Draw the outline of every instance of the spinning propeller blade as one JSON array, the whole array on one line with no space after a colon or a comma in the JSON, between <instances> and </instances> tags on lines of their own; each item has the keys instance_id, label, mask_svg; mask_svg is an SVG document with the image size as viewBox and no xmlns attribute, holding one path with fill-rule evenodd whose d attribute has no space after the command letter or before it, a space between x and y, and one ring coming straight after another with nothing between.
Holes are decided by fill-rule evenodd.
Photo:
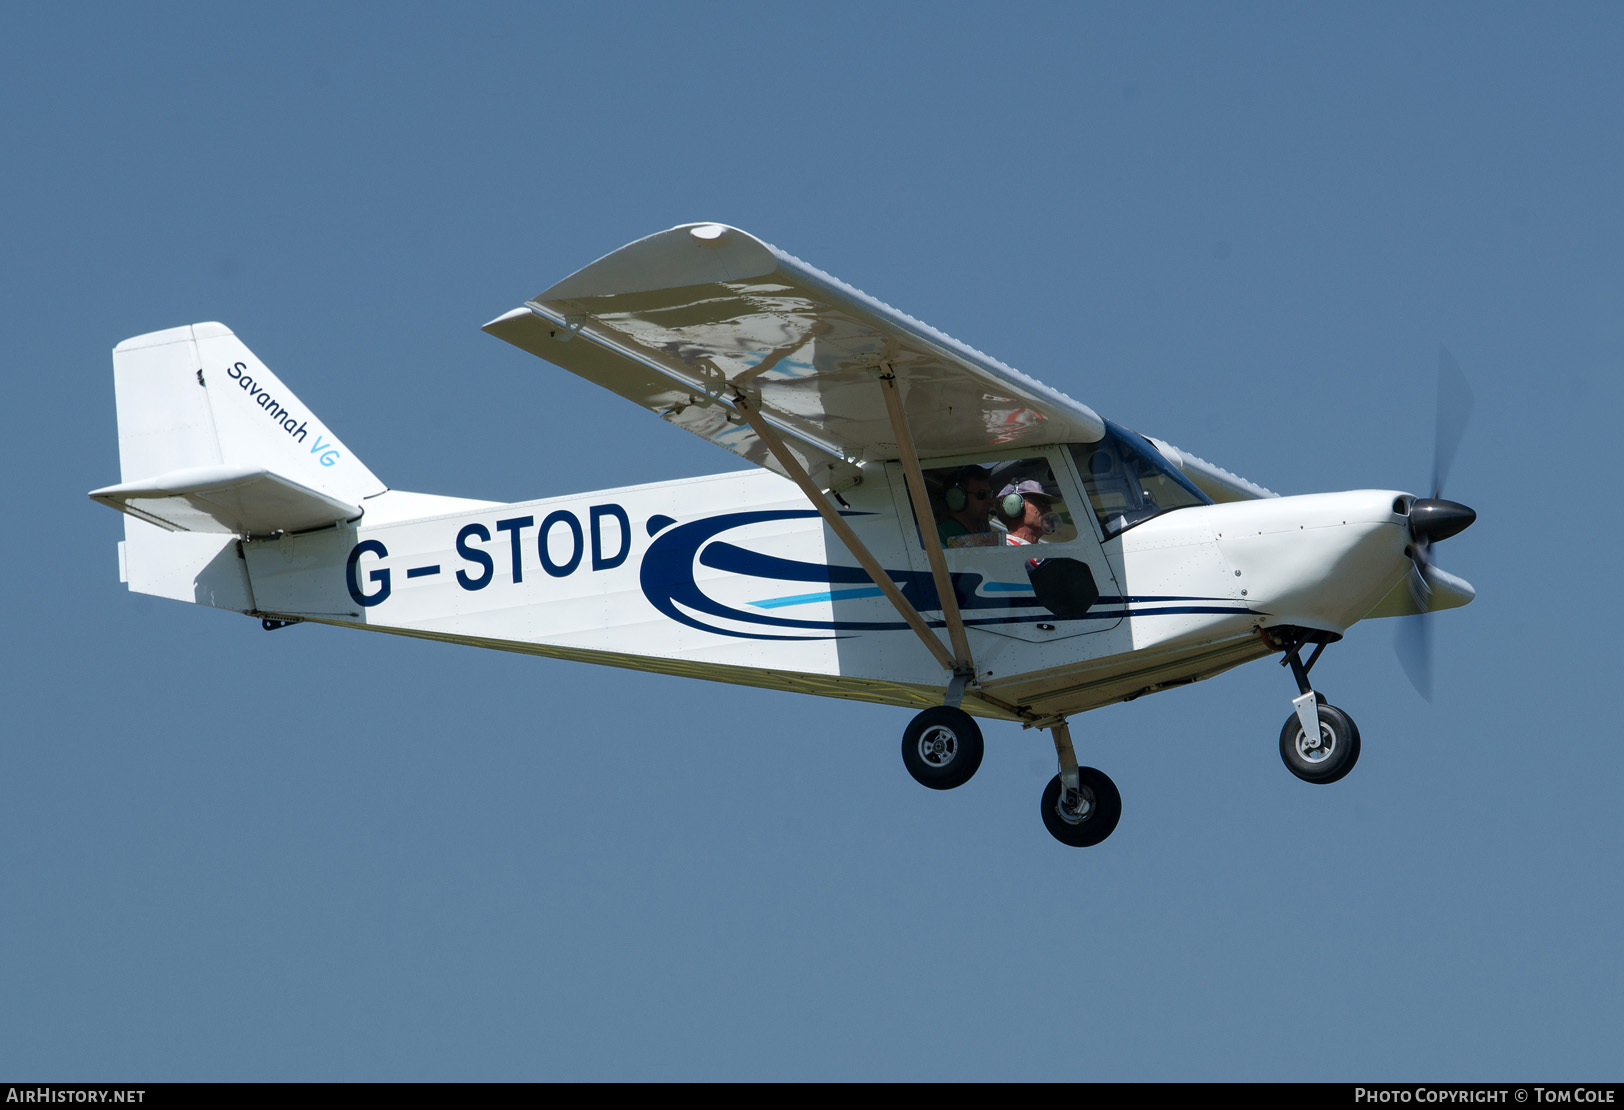
<instances>
[{"instance_id":1,"label":"spinning propeller blade","mask_svg":"<svg viewBox=\"0 0 1624 1110\"><path fill-rule=\"evenodd\" d=\"M1433 698L1433 642L1430 613L1423 613L1418 615L1401 617L1395 639L1395 650L1401 665L1417 692L1430 703Z\"/></svg>"},{"instance_id":2,"label":"spinning propeller blade","mask_svg":"<svg viewBox=\"0 0 1624 1110\"><path fill-rule=\"evenodd\" d=\"M1408 587L1420 613L1400 619L1394 648L1409 679L1424 699L1432 701L1433 645L1430 608L1432 591L1433 544L1461 532L1477 519L1475 512L1463 504L1442 499L1442 490L1462 439L1475 400L1461 368L1446 348L1440 348L1432 489L1430 498L1416 500L1410 508L1411 543L1406 550L1413 563Z\"/></svg>"},{"instance_id":3,"label":"spinning propeller blade","mask_svg":"<svg viewBox=\"0 0 1624 1110\"><path fill-rule=\"evenodd\" d=\"M1442 489L1459 446L1474 403L1474 396L1462 371L1447 348L1441 346L1438 379L1433 480L1431 498L1440 498Z\"/></svg>"}]
</instances>

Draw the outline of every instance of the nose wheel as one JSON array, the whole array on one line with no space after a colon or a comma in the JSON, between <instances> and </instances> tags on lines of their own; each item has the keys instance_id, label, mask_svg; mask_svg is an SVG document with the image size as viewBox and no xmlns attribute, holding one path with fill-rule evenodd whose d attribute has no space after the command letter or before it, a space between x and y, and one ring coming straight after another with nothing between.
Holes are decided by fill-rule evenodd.
<instances>
[{"instance_id":1,"label":"nose wheel","mask_svg":"<svg viewBox=\"0 0 1624 1110\"><path fill-rule=\"evenodd\" d=\"M1302 781L1320 784L1328 784L1340 780L1352 770L1360 755L1360 736L1355 722L1343 711L1327 704L1317 704L1317 735L1311 736L1296 713L1287 719L1282 729L1280 740L1280 754L1288 770Z\"/></svg>"},{"instance_id":2,"label":"nose wheel","mask_svg":"<svg viewBox=\"0 0 1624 1110\"><path fill-rule=\"evenodd\" d=\"M1308 672L1325 648L1326 642L1320 641L1306 663L1299 657L1306 640L1298 638L1287 644L1282 665L1290 665L1301 694L1292 701L1296 711L1283 725L1280 737L1280 754L1288 770L1302 781L1326 785L1340 780L1352 770L1360 755L1360 736L1356 723L1343 711L1329 704L1309 685Z\"/></svg>"}]
</instances>

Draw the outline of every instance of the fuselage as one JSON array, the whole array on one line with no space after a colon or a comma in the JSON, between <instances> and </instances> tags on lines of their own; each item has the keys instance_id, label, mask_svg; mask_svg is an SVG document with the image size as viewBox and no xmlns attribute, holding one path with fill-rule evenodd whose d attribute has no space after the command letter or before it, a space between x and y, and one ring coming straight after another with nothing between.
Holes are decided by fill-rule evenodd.
<instances>
[{"instance_id":1,"label":"fuselage","mask_svg":"<svg viewBox=\"0 0 1624 1110\"><path fill-rule=\"evenodd\" d=\"M792 484L767 472L751 471L511 504L447 502L455 510L424 516L416 494L389 493L372 500L363 519L345 527L244 542L240 566L249 607L260 613L719 680L908 705L939 704L948 677ZM1407 572L1402 493L1362 491L1187 507L1144 521L1104 541L1083 512L1070 543L949 550L946 555L978 673L965 707L991 717L1073 712L1209 676L1274 650L1257 630L1285 626L1340 634L1395 588ZM940 627L941 611L896 464L874 464L844 497L847 521L927 620ZM1083 616L1062 620L1038 604L1025 571L1032 559L1066 558L1088 564L1100 596Z\"/></svg>"}]
</instances>

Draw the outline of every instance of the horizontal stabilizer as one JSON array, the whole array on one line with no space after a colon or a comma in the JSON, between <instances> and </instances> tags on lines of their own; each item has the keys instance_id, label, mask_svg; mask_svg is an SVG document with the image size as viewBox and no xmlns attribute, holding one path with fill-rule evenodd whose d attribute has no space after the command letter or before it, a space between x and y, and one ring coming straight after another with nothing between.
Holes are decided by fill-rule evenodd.
<instances>
[{"instance_id":1,"label":"horizontal stabilizer","mask_svg":"<svg viewBox=\"0 0 1624 1110\"><path fill-rule=\"evenodd\" d=\"M265 536L280 532L298 532L356 519L362 515L361 507L308 487L261 467L206 466L179 469L153 478L106 487L90 492L90 498L172 531L217 533L244 536Z\"/></svg>"}]
</instances>

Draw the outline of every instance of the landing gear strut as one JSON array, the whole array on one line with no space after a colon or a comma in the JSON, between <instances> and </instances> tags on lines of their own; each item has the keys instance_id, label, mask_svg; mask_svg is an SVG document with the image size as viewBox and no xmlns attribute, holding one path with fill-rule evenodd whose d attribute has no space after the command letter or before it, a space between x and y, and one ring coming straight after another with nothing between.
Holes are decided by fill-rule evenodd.
<instances>
[{"instance_id":1,"label":"landing gear strut","mask_svg":"<svg viewBox=\"0 0 1624 1110\"><path fill-rule=\"evenodd\" d=\"M1324 641L1319 642L1305 664L1299 652L1308 641L1305 637L1296 637L1287 645L1282 665L1290 665L1300 691L1299 697L1293 699L1294 713L1283 725L1280 738L1280 754L1288 770L1302 781L1326 785L1340 780L1352 770L1360 755L1360 738L1357 726L1349 715L1326 702L1310 685L1308 673L1327 645Z\"/></svg>"}]
</instances>

